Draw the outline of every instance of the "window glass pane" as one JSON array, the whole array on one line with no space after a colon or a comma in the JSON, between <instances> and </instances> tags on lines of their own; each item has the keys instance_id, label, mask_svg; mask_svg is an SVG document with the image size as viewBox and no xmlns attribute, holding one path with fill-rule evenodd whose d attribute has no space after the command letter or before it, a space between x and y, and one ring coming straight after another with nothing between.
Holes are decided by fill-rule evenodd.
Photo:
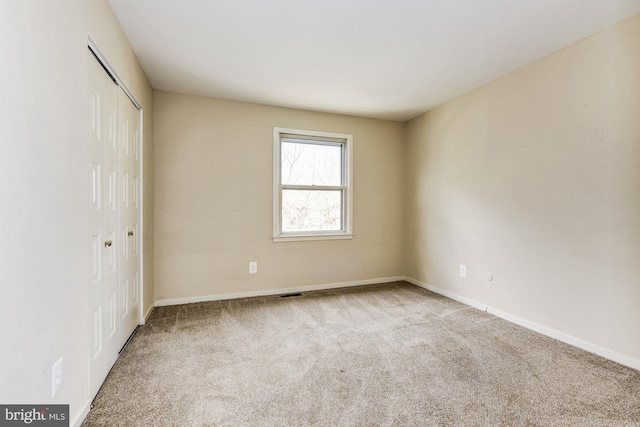
<instances>
[{"instance_id":1,"label":"window glass pane","mask_svg":"<svg viewBox=\"0 0 640 427\"><path fill-rule=\"evenodd\" d=\"M330 186L338 186L342 185L342 145L320 145L304 143L286 142L282 140L281 147L281 182L285 185L307 185Z\"/></svg>"},{"instance_id":2,"label":"window glass pane","mask_svg":"<svg viewBox=\"0 0 640 427\"><path fill-rule=\"evenodd\" d=\"M320 231L340 231L342 228L341 220L342 214L342 191L338 190L326 191L302 190L282 190L282 232L289 232Z\"/></svg>"}]
</instances>

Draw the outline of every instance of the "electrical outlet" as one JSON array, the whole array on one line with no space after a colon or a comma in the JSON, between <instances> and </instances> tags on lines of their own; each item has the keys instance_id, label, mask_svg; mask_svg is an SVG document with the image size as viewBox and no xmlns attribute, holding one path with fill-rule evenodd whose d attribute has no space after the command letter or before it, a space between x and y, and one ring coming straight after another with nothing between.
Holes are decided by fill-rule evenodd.
<instances>
[{"instance_id":1,"label":"electrical outlet","mask_svg":"<svg viewBox=\"0 0 640 427\"><path fill-rule=\"evenodd\" d=\"M467 271L466 270L466 265L462 265L462 263L459 267L459 273L460 277L465 278L466 278Z\"/></svg>"},{"instance_id":2,"label":"electrical outlet","mask_svg":"<svg viewBox=\"0 0 640 427\"><path fill-rule=\"evenodd\" d=\"M257 272L257 262L250 262L249 265L249 273L252 274L256 274Z\"/></svg>"},{"instance_id":3,"label":"electrical outlet","mask_svg":"<svg viewBox=\"0 0 640 427\"><path fill-rule=\"evenodd\" d=\"M63 385L63 356L59 360L52 365L52 397L55 397L56 395L61 389Z\"/></svg>"}]
</instances>

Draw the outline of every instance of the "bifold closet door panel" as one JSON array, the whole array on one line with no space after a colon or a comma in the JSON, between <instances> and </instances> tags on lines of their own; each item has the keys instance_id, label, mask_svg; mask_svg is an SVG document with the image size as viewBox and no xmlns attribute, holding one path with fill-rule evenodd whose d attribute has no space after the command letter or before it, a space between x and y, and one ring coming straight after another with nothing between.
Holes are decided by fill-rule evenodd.
<instances>
[{"instance_id":1,"label":"bifold closet door panel","mask_svg":"<svg viewBox=\"0 0 640 427\"><path fill-rule=\"evenodd\" d=\"M118 314L118 248L117 244L118 222L118 165L119 159L118 128L119 88L102 67L92 53L88 50L89 84L89 136L90 154L89 179L89 214L90 234L89 238L90 288L90 390L92 397L96 394L118 356L119 347Z\"/></svg>"},{"instance_id":2,"label":"bifold closet door panel","mask_svg":"<svg viewBox=\"0 0 640 427\"><path fill-rule=\"evenodd\" d=\"M120 144L119 157L120 179L120 246L120 284L119 288L120 298L120 346L124 345L137 326L139 321L140 282L139 265L140 256L139 239L140 233L139 229L140 197L139 161L140 141L139 111L121 88L119 94L119 108Z\"/></svg>"}]
</instances>

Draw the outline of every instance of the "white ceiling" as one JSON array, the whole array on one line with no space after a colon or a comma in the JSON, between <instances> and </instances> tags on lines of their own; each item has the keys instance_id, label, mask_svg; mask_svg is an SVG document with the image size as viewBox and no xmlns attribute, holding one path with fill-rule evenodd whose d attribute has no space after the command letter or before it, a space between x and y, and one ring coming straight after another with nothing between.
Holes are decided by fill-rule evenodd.
<instances>
[{"instance_id":1,"label":"white ceiling","mask_svg":"<svg viewBox=\"0 0 640 427\"><path fill-rule=\"evenodd\" d=\"M225 0L109 0L154 88L162 90L297 108L396 120L406 120L588 36L640 11L640 0Z\"/></svg>"}]
</instances>

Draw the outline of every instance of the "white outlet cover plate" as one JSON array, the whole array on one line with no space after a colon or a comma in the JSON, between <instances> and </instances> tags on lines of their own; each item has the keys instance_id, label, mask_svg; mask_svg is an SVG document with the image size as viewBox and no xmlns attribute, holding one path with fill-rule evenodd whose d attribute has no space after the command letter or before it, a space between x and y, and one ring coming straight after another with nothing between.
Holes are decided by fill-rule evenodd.
<instances>
[{"instance_id":1,"label":"white outlet cover plate","mask_svg":"<svg viewBox=\"0 0 640 427\"><path fill-rule=\"evenodd\" d=\"M466 278L466 265L460 265L459 271L460 277Z\"/></svg>"}]
</instances>

